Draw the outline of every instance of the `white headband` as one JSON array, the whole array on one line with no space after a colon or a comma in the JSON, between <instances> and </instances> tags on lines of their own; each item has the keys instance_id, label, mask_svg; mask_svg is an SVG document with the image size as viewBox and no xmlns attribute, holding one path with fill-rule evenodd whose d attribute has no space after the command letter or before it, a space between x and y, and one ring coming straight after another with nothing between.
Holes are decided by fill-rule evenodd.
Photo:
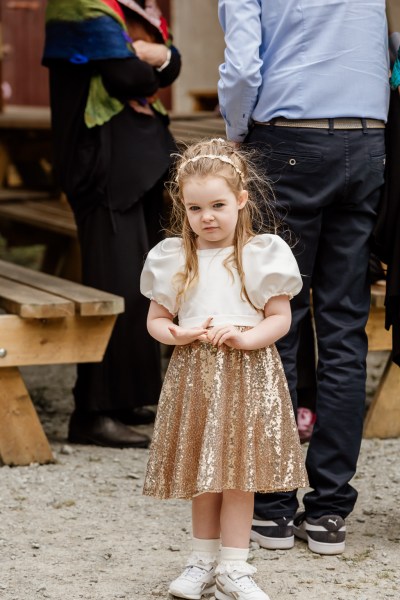
<instances>
[{"instance_id":1,"label":"white headband","mask_svg":"<svg viewBox=\"0 0 400 600\"><path fill-rule=\"evenodd\" d=\"M228 156L224 155L206 154L202 154L189 159L183 162L179 167L178 172L182 170L188 163L192 163L196 162L201 159L206 158L213 159L217 159L225 163L230 164L239 175L243 183L244 181L244 174L237 166Z\"/></svg>"}]
</instances>

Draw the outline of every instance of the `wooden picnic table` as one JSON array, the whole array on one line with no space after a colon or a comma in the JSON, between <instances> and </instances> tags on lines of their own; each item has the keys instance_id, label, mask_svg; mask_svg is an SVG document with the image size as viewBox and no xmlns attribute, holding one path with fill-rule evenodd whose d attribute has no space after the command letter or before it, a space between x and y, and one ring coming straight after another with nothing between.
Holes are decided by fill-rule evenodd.
<instances>
[{"instance_id":1,"label":"wooden picnic table","mask_svg":"<svg viewBox=\"0 0 400 600\"><path fill-rule=\"evenodd\" d=\"M124 311L124 301L121 297L0 260L0 307L7 314L0 314L0 462L9 465L25 465L34 462L43 464L54 461L52 452L18 368L27 365L44 365L102 361L117 315Z\"/></svg>"}]
</instances>

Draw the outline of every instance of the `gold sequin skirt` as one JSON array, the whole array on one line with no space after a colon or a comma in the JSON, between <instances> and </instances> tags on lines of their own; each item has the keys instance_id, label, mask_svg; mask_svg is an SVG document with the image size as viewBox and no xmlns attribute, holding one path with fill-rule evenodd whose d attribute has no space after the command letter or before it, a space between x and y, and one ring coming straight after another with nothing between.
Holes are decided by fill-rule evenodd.
<instances>
[{"instance_id":1,"label":"gold sequin skirt","mask_svg":"<svg viewBox=\"0 0 400 600\"><path fill-rule=\"evenodd\" d=\"M162 498L179 498L188 499L205 492L220 492L226 489L265 492L287 491L306 486L308 482L290 397L281 361L275 346L252 351L239 351L223 345L219 350L208 343L198 341L188 345L175 347L164 382L160 398L145 480L143 494Z\"/></svg>"}]
</instances>

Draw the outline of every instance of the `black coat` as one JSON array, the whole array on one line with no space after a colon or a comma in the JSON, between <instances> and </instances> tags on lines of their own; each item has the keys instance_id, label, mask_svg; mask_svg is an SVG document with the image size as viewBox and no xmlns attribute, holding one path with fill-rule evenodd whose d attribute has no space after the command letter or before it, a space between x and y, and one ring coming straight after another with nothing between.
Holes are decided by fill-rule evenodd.
<instances>
[{"instance_id":1,"label":"black coat","mask_svg":"<svg viewBox=\"0 0 400 600\"><path fill-rule=\"evenodd\" d=\"M386 130L387 159L386 166L386 178L375 234L375 252L382 261L387 264L387 276L385 306L386 310L386 329L392 327L393 347L393 361L400 366L400 234L400 171L399 167L400 155L400 97L397 90L391 93L388 122Z\"/></svg>"},{"instance_id":2,"label":"black coat","mask_svg":"<svg viewBox=\"0 0 400 600\"><path fill-rule=\"evenodd\" d=\"M170 155L176 148L168 127L168 118L155 113L153 117L138 113L127 104L122 111L102 126L96 126L90 129L84 124L84 114L92 73L99 73L109 94L124 103L133 98L151 96L161 87L169 85L178 77L180 66L180 54L173 50L170 65L160 72L137 58L102 60L79 65L60 60L47 62L50 72L50 94L51 100L55 174L73 209L78 220L100 203L107 206L112 210L126 210L151 189L167 170L171 161Z\"/></svg>"}]
</instances>

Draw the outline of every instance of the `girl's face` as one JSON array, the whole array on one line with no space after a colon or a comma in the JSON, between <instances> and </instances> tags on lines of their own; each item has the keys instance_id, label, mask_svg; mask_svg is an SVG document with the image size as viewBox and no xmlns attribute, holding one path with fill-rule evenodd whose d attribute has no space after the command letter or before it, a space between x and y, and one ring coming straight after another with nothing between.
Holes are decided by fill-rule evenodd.
<instances>
[{"instance_id":1,"label":"girl's face","mask_svg":"<svg viewBox=\"0 0 400 600\"><path fill-rule=\"evenodd\" d=\"M248 197L248 193L245 189L236 196L223 177L214 176L200 177L195 176L188 179L183 186L183 200L190 226L198 237L197 244L198 249L222 248L233 245L235 231L239 212L246 204Z\"/></svg>"}]
</instances>

